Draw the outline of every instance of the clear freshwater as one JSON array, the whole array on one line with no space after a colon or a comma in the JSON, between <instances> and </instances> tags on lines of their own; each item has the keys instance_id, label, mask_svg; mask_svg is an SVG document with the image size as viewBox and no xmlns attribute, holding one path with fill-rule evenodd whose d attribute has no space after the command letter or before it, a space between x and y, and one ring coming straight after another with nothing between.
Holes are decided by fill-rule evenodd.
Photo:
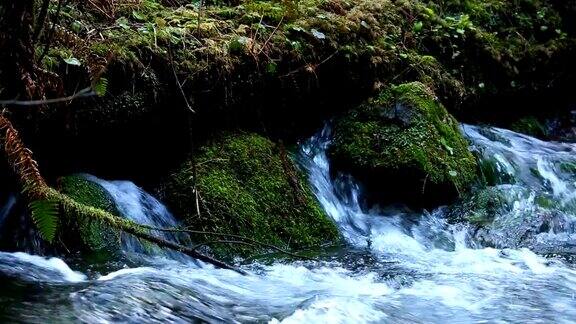
<instances>
[{"instance_id":1,"label":"clear freshwater","mask_svg":"<svg viewBox=\"0 0 576 324\"><path fill-rule=\"evenodd\" d=\"M233 271L217 269L174 253L145 250L135 241L124 238L124 248L127 254L139 255L139 259L116 271L89 271L73 263L22 253L0 253L0 320L16 322L76 322L107 323L177 322L349 323L571 323L576 321L576 269L571 260L576 247L576 145L544 142L506 130L463 125L463 130L471 143L471 149L486 163L490 188L504 198L503 206L492 213L490 225L480 231L466 223L449 224L447 218L468 211L449 206L427 211L414 211L402 206L381 206L368 209L362 206L362 190L350 176L341 175L332 179L326 150L330 143L329 127L301 145L297 160L309 176L309 180L322 206L338 226L346 244L319 257L318 261L279 261L273 264L255 263L242 266L250 275L243 276ZM107 181L88 177L104 186L112 195L125 217L150 225L169 226L177 224L176 220L160 202L128 181ZM0 210L0 225L14 204L13 196ZM394 183L382 183L387 186L399 185Z\"/></svg>"}]
</instances>

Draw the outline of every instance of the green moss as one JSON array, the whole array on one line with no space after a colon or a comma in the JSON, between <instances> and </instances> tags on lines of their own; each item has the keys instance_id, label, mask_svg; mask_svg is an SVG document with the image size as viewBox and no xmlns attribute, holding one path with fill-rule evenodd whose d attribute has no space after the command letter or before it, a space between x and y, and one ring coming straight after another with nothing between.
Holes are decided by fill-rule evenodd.
<instances>
[{"instance_id":1,"label":"green moss","mask_svg":"<svg viewBox=\"0 0 576 324\"><path fill-rule=\"evenodd\" d=\"M576 175L576 163L572 162L564 162L559 165L562 172L568 173L572 175Z\"/></svg>"},{"instance_id":2,"label":"green moss","mask_svg":"<svg viewBox=\"0 0 576 324\"><path fill-rule=\"evenodd\" d=\"M521 133L529 135L535 137L542 138L546 136L546 129L538 119L532 116L522 118L515 122L511 126L511 130Z\"/></svg>"},{"instance_id":3,"label":"green moss","mask_svg":"<svg viewBox=\"0 0 576 324\"><path fill-rule=\"evenodd\" d=\"M155 69L158 75L166 75L165 66L174 67L178 75L187 76L185 92L195 94L223 90L227 93L235 92L234 87L245 84L234 80L258 80L263 70L251 66L254 60L261 67L278 66L274 74L280 76L295 73L295 67L308 67L297 69L298 73L319 73L312 68L321 63L342 62L340 67L346 80L353 79L360 88L372 83L381 84L419 80L435 90L439 95L456 103L485 94L499 94L527 88L542 89L570 69L563 67L575 42L573 35L567 33L569 22L557 1L454 0L422 1L359 0L355 1L325 0L275 1L249 0L236 2L218 1L203 6L201 13L195 5L172 7L159 0L146 0L117 6L113 19L103 19L101 11L91 5L74 2L64 5L61 25L73 36L71 41L65 37L54 41L54 48L62 48L87 65L108 66L100 63L115 60L134 69ZM55 56L42 61L49 70L60 71L53 67ZM91 30L101 30L97 37L85 37ZM251 55L242 55L249 49ZM248 64L249 70L242 70Z\"/></svg>"},{"instance_id":4,"label":"green moss","mask_svg":"<svg viewBox=\"0 0 576 324\"><path fill-rule=\"evenodd\" d=\"M368 174L372 172L391 175L398 171L409 173L417 173L421 180L432 184L449 185L459 191L465 191L476 178L476 161L468 149L468 144L461 134L458 123L439 102L432 91L421 83L416 82L393 87L381 93L380 96L359 107L337 122L335 126L334 141L330 154L333 159L347 171ZM417 194L424 184L420 183L420 188L413 188Z\"/></svg>"},{"instance_id":5,"label":"green moss","mask_svg":"<svg viewBox=\"0 0 576 324\"><path fill-rule=\"evenodd\" d=\"M64 235L68 240L80 242L82 246L81 250L90 254L99 259L107 258L117 253L120 249L120 233L101 223L82 218L66 219L68 223L67 231ZM96 183L79 176L67 176L61 178L59 182L61 192L73 199L77 202L91 207L98 208L116 215L120 215L113 200L103 187ZM77 248L74 245L69 248Z\"/></svg>"},{"instance_id":6,"label":"green moss","mask_svg":"<svg viewBox=\"0 0 576 324\"><path fill-rule=\"evenodd\" d=\"M280 2L270 1L249 1L244 4L245 11L254 16L254 22L258 22L259 19L261 19L278 24L286 14L286 8Z\"/></svg>"},{"instance_id":7,"label":"green moss","mask_svg":"<svg viewBox=\"0 0 576 324\"><path fill-rule=\"evenodd\" d=\"M285 247L300 248L334 242L339 238L336 227L323 211L284 150L265 138L254 134L228 134L202 148L201 152L196 159L196 172L192 162L188 162L177 172L173 174L168 184L167 199L176 212L185 217L188 223L195 229L238 234L263 242ZM244 255L261 249L250 247L220 245L213 248L219 254L239 253ZM194 183L198 192L198 199L200 203L200 215L197 214ZM215 239L201 236L196 238L199 241Z\"/></svg>"},{"instance_id":8,"label":"green moss","mask_svg":"<svg viewBox=\"0 0 576 324\"><path fill-rule=\"evenodd\" d=\"M467 222L474 225L481 226L486 226L492 223L494 218L508 210L510 206L505 194L495 187L489 187L470 194L469 194L448 210L448 219L453 222Z\"/></svg>"}]
</instances>

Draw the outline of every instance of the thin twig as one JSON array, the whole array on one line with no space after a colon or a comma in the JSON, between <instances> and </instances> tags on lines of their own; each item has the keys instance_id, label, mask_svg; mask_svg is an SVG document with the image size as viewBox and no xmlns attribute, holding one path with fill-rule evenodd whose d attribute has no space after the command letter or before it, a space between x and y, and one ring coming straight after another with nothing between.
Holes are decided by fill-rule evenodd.
<instances>
[{"instance_id":1,"label":"thin twig","mask_svg":"<svg viewBox=\"0 0 576 324\"><path fill-rule=\"evenodd\" d=\"M64 102L69 102L75 99L89 97L97 95L90 86L77 92L72 95L65 97L51 99L35 100L22 101L18 100L0 100L0 105L5 105L10 106L8 105L23 106L38 106Z\"/></svg>"},{"instance_id":2,"label":"thin twig","mask_svg":"<svg viewBox=\"0 0 576 324\"><path fill-rule=\"evenodd\" d=\"M106 12L105 8L101 7L92 0L88 0L88 3L93 6L96 10L100 11L105 17L111 20L115 17L114 16L113 6L112 4L111 11L113 12Z\"/></svg>"},{"instance_id":3,"label":"thin twig","mask_svg":"<svg viewBox=\"0 0 576 324\"><path fill-rule=\"evenodd\" d=\"M238 239L243 240L247 243L249 243L272 249L278 252L291 256L298 258L309 260L315 260L315 259L305 256L290 252L279 247L271 244L261 242L241 235L215 232L210 231L206 231L194 230L183 228L160 228L152 226L139 224L138 226L144 229L153 230L164 232L172 232L194 234L198 234L216 236L234 238Z\"/></svg>"},{"instance_id":4,"label":"thin twig","mask_svg":"<svg viewBox=\"0 0 576 324\"><path fill-rule=\"evenodd\" d=\"M281 78L290 76L291 75L295 74L302 70L304 70L311 64L307 64L287 73L279 77L281 77ZM317 64L312 64L313 67L316 68L321 65L325 63L335 56L338 52L338 50L336 50L336 51Z\"/></svg>"},{"instance_id":5,"label":"thin twig","mask_svg":"<svg viewBox=\"0 0 576 324\"><path fill-rule=\"evenodd\" d=\"M54 21L52 22L52 26L47 36L46 42L44 47L42 53L37 61L37 62L41 62L43 59L47 54L51 44L55 29L59 19L62 6L65 0L59 0Z\"/></svg>"},{"instance_id":6,"label":"thin twig","mask_svg":"<svg viewBox=\"0 0 576 324\"><path fill-rule=\"evenodd\" d=\"M258 36L260 26L262 26L262 22L264 17L264 15L262 14L259 22L257 26L258 26L255 33L251 38L252 38L253 42L251 45L250 52L254 55L253 51L254 47L255 42L256 43Z\"/></svg>"},{"instance_id":7,"label":"thin twig","mask_svg":"<svg viewBox=\"0 0 576 324\"><path fill-rule=\"evenodd\" d=\"M183 89L182 85L179 80L174 64L173 58L172 51L171 47L169 47L169 55L170 63L173 74L174 77L180 92L185 102L186 106L191 113L196 113L195 111L190 104Z\"/></svg>"},{"instance_id":8,"label":"thin twig","mask_svg":"<svg viewBox=\"0 0 576 324\"><path fill-rule=\"evenodd\" d=\"M225 162L229 161L229 159L219 158L214 158L216 159L211 159L196 163L196 167L198 167L205 164L213 162Z\"/></svg>"},{"instance_id":9,"label":"thin twig","mask_svg":"<svg viewBox=\"0 0 576 324\"><path fill-rule=\"evenodd\" d=\"M264 50L271 39L277 31L281 25L284 19L284 16L282 16L281 20L266 40L260 49L260 51L256 54L259 55L262 53L263 49Z\"/></svg>"},{"instance_id":10,"label":"thin twig","mask_svg":"<svg viewBox=\"0 0 576 324\"><path fill-rule=\"evenodd\" d=\"M195 187L194 190L196 207L198 218L201 218L201 212L200 210L199 195L198 191Z\"/></svg>"},{"instance_id":11,"label":"thin twig","mask_svg":"<svg viewBox=\"0 0 576 324\"><path fill-rule=\"evenodd\" d=\"M202 16L204 4L204 0L201 0L199 4L199 6L197 16L197 36L200 37L200 29Z\"/></svg>"}]
</instances>

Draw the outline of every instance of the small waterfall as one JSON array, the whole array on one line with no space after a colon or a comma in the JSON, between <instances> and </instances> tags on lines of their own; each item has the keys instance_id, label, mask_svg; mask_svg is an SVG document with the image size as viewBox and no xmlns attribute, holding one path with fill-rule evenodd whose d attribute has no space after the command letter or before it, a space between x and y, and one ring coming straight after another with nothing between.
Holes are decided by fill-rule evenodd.
<instances>
[{"instance_id":1,"label":"small waterfall","mask_svg":"<svg viewBox=\"0 0 576 324\"><path fill-rule=\"evenodd\" d=\"M549 195L567 204L576 198L576 144L552 142L546 142L521 134L504 129L464 125L462 128L464 133L472 143L472 150L476 152L485 167L484 171L494 171L494 184L518 184L539 193Z\"/></svg>"},{"instance_id":2,"label":"small waterfall","mask_svg":"<svg viewBox=\"0 0 576 324\"><path fill-rule=\"evenodd\" d=\"M137 223L158 228L172 228L177 227L179 223L163 204L155 198L130 181L108 181L89 175L84 175L87 179L100 185L110 194L122 216ZM169 250L162 250L156 247L144 245L131 235L123 235L122 240L124 252L131 252L149 254L159 254L169 256L170 258L182 260L189 260L189 258L180 253ZM188 236L180 234L163 231L151 231L154 235L173 242L181 242L186 240Z\"/></svg>"},{"instance_id":3,"label":"small waterfall","mask_svg":"<svg viewBox=\"0 0 576 324\"><path fill-rule=\"evenodd\" d=\"M323 207L339 226L342 234L352 245L362 248L370 246L374 250L393 252L413 250L421 252L429 248L437 248L454 249L457 242L470 242L464 228L448 228L445 222L442 218L443 214L441 209L433 212L421 214L410 210L404 207L390 207L382 209L377 206L365 212L360 204L361 190L359 185L352 177L341 174L332 180L329 162L326 153L330 143L330 129L328 126L301 146L299 162L308 173L311 184L318 199ZM458 241L453 238L457 231L460 238Z\"/></svg>"},{"instance_id":4,"label":"small waterfall","mask_svg":"<svg viewBox=\"0 0 576 324\"><path fill-rule=\"evenodd\" d=\"M476 248L487 245L502 248L515 248L526 247L541 253L576 253L576 153L576 144L544 142L534 138L503 129L462 125L463 132L471 142L471 148L480 158L483 169L491 172L493 186L488 188L502 198L504 207L498 210L491 225L479 231L466 225L450 225L446 223L447 208L440 208L430 212L413 211L393 206L382 209L377 206L367 211L360 207L359 198L361 194L360 186L350 176L340 175L333 179L326 151L330 144L330 128L326 127L301 146L300 163L309 173L310 181L318 199L328 213L338 224L345 238L352 244L359 247L368 247L385 252L407 253L412 249L416 254L434 248L449 250L461 248Z\"/></svg>"}]
</instances>

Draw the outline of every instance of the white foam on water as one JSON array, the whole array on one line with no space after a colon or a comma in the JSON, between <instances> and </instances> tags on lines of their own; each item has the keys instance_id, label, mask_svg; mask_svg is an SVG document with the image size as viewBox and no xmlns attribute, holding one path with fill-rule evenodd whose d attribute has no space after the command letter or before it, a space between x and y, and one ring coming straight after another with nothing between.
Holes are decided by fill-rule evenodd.
<instances>
[{"instance_id":1,"label":"white foam on water","mask_svg":"<svg viewBox=\"0 0 576 324\"><path fill-rule=\"evenodd\" d=\"M128 268L115 271L103 276L101 276L96 280L103 281L115 279L119 277L128 275L141 274L150 273L154 272L154 269L149 267L141 267L137 268Z\"/></svg>"},{"instance_id":2,"label":"white foam on water","mask_svg":"<svg viewBox=\"0 0 576 324\"><path fill-rule=\"evenodd\" d=\"M305 309L298 309L290 316L281 320L273 319L268 323L283 323L287 324L308 323L372 323L379 322L386 318L386 314L373 308L365 301L361 301L351 298L330 298L314 301L311 305Z\"/></svg>"},{"instance_id":3,"label":"white foam on water","mask_svg":"<svg viewBox=\"0 0 576 324\"><path fill-rule=\"evenodd\" d=\"M149 266L118 270L105 275L87 287L75 292L68 297L73 307L70 311L83 322L183 322L199 319L209 322L330 323L444 323L448 321L458 323L544 323L551 322L568 323L576 318L576 271L562 261L543 257L526 248L499 248L485 247L473 237L471 229L465 225L452 225L445 222L443 209L419 213L394 208L365 210L360 205L361 192L357 183L350 177L341 176L336 183L332 177L326 151L329 144L329 128L303 145L299 162L309 174L311 184L320 203L337 225L348 245L343 254L328 261L278 263L270 265L255 264L251 274L244 276L232 271L160 259ZM475 146L497 159L503 170L514 178L514 184L500 184L500 189L508 194L512 207L507 217L514 219L543 211L536 203L538 197L546 193L559 201L571 196L574 191L574 179L559 169L559 162L575 160L574 146L560 143L547 143L508 131L464 126L464 130ZM149 224L173 226L176 222L163 205L131 183L98 181L111 193L122 212L130 219ZM559 226L537 237L553 240L563 236L570 243L570 226ZM74 272L57 261L33 258L37 262ZM507 225L508 219L498 219L500 225ZM566 209L561 211L568 219L571 214Z\"/></svg>"},{"instance_id":4,"label":"white foam on water","mask_svg":"<svg viewBox=\"0 0 576 324\"><path fill-rule=\"evenodd\" d=\"M26 253L18 252L12 253L8 253L0 252L0 254L4 256L8 255L13 257L20 261L31 264L37 267L59 273L65 281L72 282L81 282L86 280L86 276L80 272L74 271L62 260L58 258L47 258L35 255L31 255Z\"/></svg>"}]
</instances>

